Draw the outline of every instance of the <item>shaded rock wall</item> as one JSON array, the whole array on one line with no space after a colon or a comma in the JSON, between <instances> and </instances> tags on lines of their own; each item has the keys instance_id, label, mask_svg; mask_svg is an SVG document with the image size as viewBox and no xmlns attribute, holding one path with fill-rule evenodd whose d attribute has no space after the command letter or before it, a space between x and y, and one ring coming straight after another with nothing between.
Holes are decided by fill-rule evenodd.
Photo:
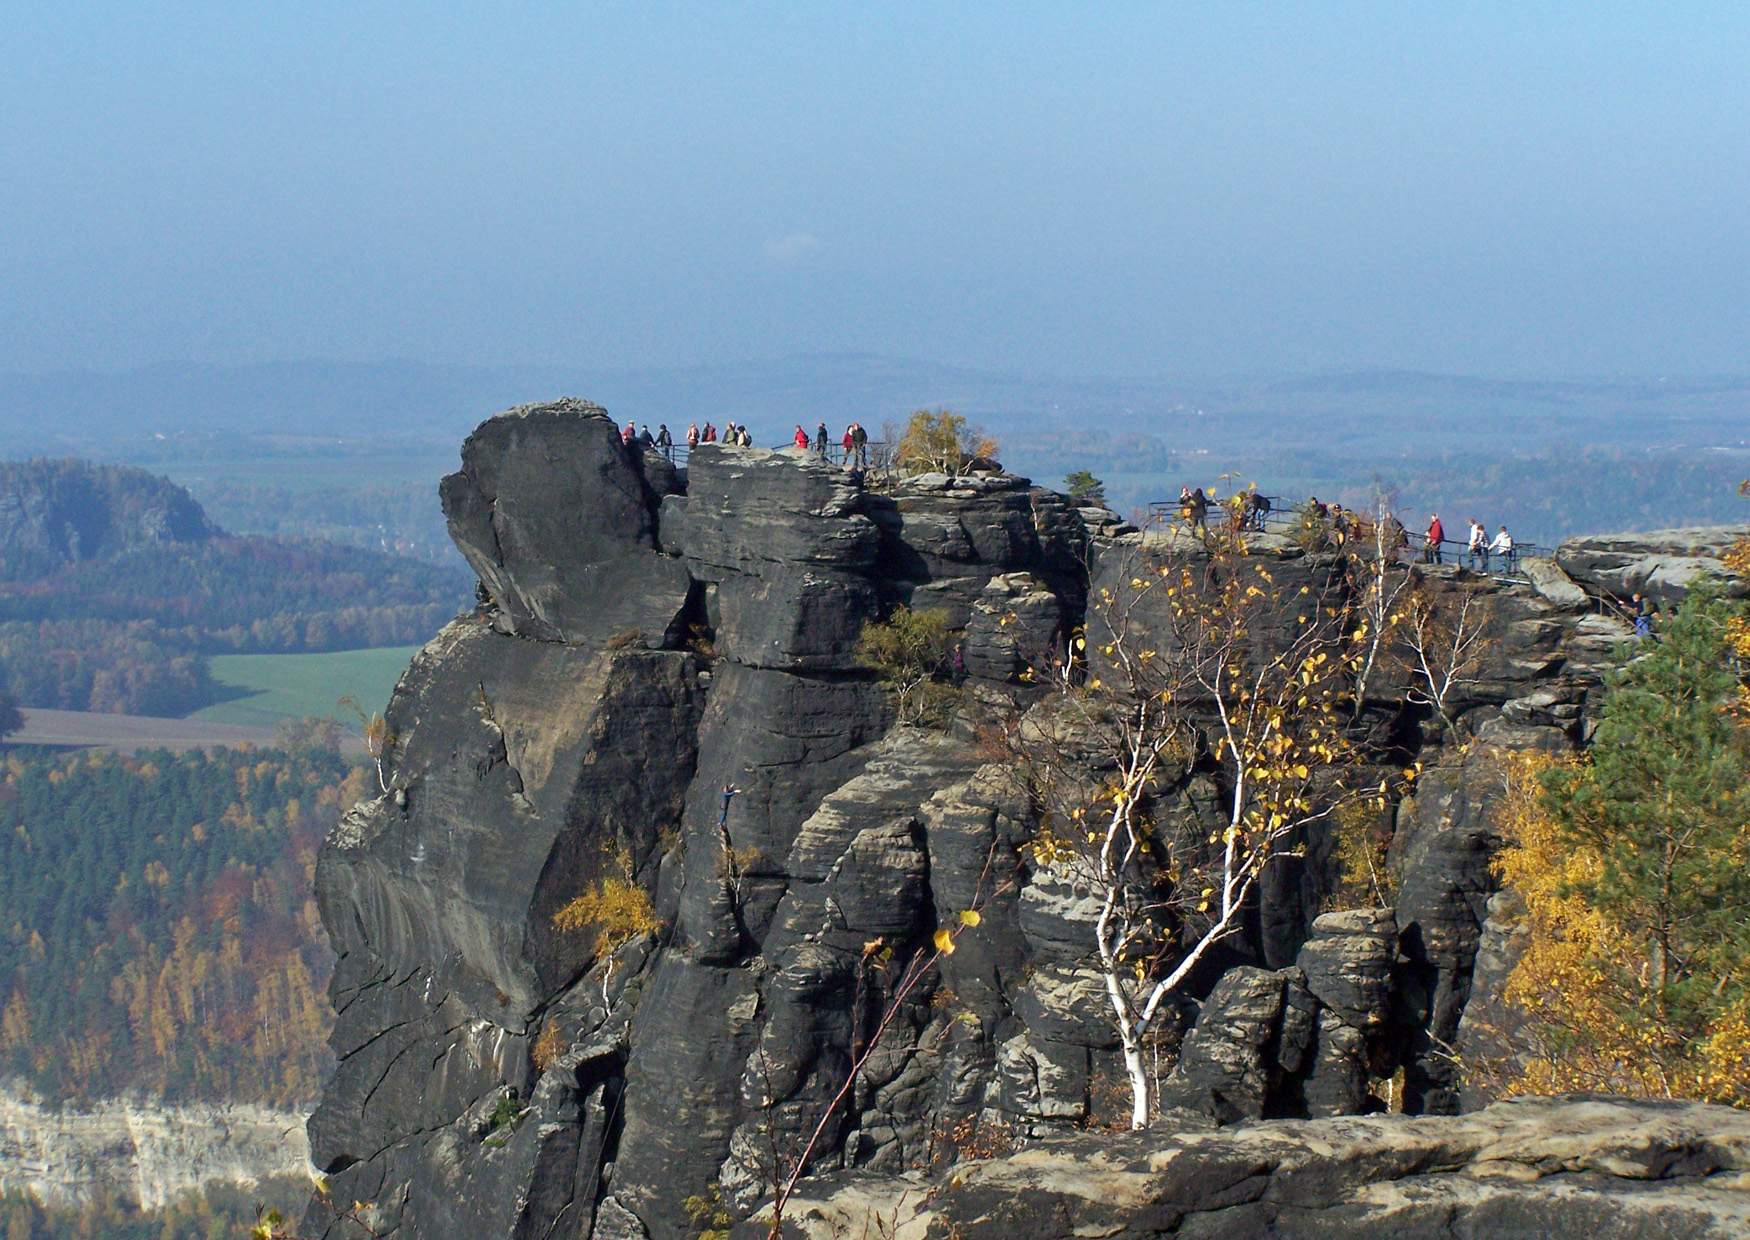
<instances>
[{"instance_id":1,"label":"shaded rock wall","mask_svg":"<svg viewBox=\"0 0 1750 1240\"><path fill-rule=\"evenodd\" d=\"M571 400L501 414L472 435L442 494L454 537L482 577L484 601L421 651L394 693L385 793L350 813L321 854L317 894L340 959L333 984L339 1069L310 1125L312 1155L339 1200L373 1202L378 1229L409 1236L688 1235L687 1196L713 1192L740 1212L769 1195L773 1167L799 1149L874 1029L905 962L959 911L986 897L983 924L900 1009L813 1164L891 1174L940 1164L981 1143L1042 1136L1127 1110L1113 1037L1085 956L1090 900L1059 877L1021 864L1033 811L1006 771L981 753L974 704L948 732L894 726L887 695L852 658L860 626L899 603L945 609L956 628L969 703L1024 694L1021 669L1061 650L1094 581L1140 549L1139 536L1103 519L1095 532L1066 499L999 472L917 478L877 495L812 455L702 446L683 480L659 457L624 448L605 412ZM1417 796L1394 809L1397 908L1321 916L1333 875L1325 840L1266 885L1248 932L1231 943L1183 1005L1184 1051L1161 1093L1183 1122L1353 1113L1371 1106L1369 1079L1403 1066L1413 1106L1437 1112L1458 1105L1449 1065L1487 927L1493 749L1581 743L1601 670L1626 629L1577 605L1555 566L1536 587L1441 570L1435 587L1472 593L1493 629L1485 659L1450 707L1473 746L1462 755L1434 720L1387 684L1368 720L1381 738L1430 767ZM649 892L664 929L605 962L589 932L555 932L551 913L596 880L621 873ZM1257 548L1282 581L1328 579L1333 562L1266 539ZM349 1234L315 1202L307 1224L315 1234Z\"/></svg>"}]
</instances>

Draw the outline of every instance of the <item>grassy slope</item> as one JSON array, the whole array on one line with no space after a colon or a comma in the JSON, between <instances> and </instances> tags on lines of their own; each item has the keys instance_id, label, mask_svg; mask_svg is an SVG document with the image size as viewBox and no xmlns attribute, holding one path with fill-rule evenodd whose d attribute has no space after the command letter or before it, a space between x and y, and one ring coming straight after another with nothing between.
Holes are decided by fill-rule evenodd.
<instances>
[{"instance_id":1,"label":"grassy slope","mask_svg":"<svg viewBox=\"0 0 1750 1240\"><path fill-rule=\"evenodd\" d=\"M357 722L346 709L336 705L342 696L353 695L367 712L385 707L395 682L418 648L409 646L327 653L217 656L210 659L213 679L249 694L199 710L189 717L210 722L271 726L281 718L313 715L334 717L349 723Z\"/></svg>"}]
</instances>

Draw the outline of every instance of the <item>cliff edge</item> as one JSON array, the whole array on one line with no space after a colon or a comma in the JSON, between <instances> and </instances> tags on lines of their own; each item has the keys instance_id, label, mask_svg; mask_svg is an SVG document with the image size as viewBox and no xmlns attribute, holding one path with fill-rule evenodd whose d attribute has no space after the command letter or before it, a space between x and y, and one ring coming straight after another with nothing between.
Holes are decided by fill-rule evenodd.
<instances>
[{"instance_id":1,"label":"cliff edge","mask_svg":"<svg viewBox=\"0 0 1750 1240\"><path fill-rule=\"evenodd\" d=\"M1121 1078L1112 1030L1089 1002L1084 895L1029 872L1021 849L1036 827L1028 800L978 737L980 702L1027 700L1026 652L1052 649L1083 620L1087 596L1148 537L999 470L916 477L879 493L810 454L701 446L682 475L658 455L624 447L605 410L569 399L500 413L472 434L441 494L453 537L482 580L482 605L449 625L414 658L390 702L384 794L354 809L325 846L317 870L318 901L339 959L333 980L338 1070L309 1126L312 1158L331 1183L305 1222L314 1235L363 1234L327 1203L368 1202L375 1229L410 1237L668 1237L696 1234L698 1202L743 1217L770 1196L772 1164L794 1157L886 1006L894 979L868 961L875 940L904 956L983 894L983 923L904 1004L810 1167L892 1184L978 1153L982 1133L1010 1141L1054 1140L1108 1118ZM1553 563L1523 582L1445 572L1437 587L1472 594L1493 635L1482 664L1448 705L1473 743L1461 747L1398 687L1382 690L1366 725L1425 769L1414 796L1391 807L1393 907L1327 913L1335 872L1328 839L1271 868L1248 926L1205 971L1179 1018L1184 1045L1161 1090L1186 1132L1218 1123L1354 1115L1376 1107L1369 1081L1401 1070L1405 1108L1434 1116L1458 1111L1463 1090L1451 1064L1474 990L1499 983L1478 957L1505 930L1491 918L1491 806L1501 750L1583 744L1603 671L1628 631ZM948 728L896 726L889 696L852 655L861 626L902 603L945 612L962 650L961 710ZM661 929L606 957L591 934L554 929L554 912L603 880L629 880L648 895ZM1267 536L1256 547L1287 586L1332 575L1320 553ZM1115 1219L1111 1235L1167 1234ZM1022 877L991 895L989 873Z\"/></svg>"}]
</instances>

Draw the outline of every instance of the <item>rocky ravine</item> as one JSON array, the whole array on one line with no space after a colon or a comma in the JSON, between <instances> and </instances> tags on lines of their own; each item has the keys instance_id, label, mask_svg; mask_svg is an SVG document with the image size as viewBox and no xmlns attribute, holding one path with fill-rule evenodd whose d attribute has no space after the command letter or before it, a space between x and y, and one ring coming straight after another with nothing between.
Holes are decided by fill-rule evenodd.
<instances>
[{"instance_id":1,"label":"rocky ravine","mask_svg":"<svg viewBox=\"0 0 1750 1240\"><path fill-rule=\"evenodd\" d=\"M671 1237L693 1234L685 1199L715 1193L736 1213L769 1196L771 1152L801 1144L881 1012L892 977L869 964L862 946L880 936L904 955L976 898L986 869L1021 877L986 906L982 925L903 1009L814 1162L820 1173L848 1167L863 1185L947 1162L972 1133L1048 1138L1109 1114L1119 1091L1114 1042L1084 966L1088 902L1066 884L1020 865L1032 811L1002 767L988 764L972 732L981 699L1024 696L1024 653L1049 648L1081 618L1086 593L1145 549L1142 536L1011 475L923 476L873 495L824 462L788 453L701 447L684 479L658 457L626 451L603 410L570 400L501 413L471 435L441 493L453 536L483 581L483 606L446 627L413 661L391 701L390 794L356 808L331 837L318 865L318 899L340 957L333 982L339 1069L310 1124L312 1156L339 1200L372 1202L377 1230L412 1237ZM1507 939L1491 899L1489 810L1502 748L1582 744L1602 671L1627 631L1553 563L1523 585L1444 571L1437 587L1473 592L1492 629L1486 661L1450 706L1477 745L1449 749L1429 715L1386 684L1366 720L1385 744L1427 767L1414 798L1394 808L1395 908L1319 915L1333 884L1327 840L1273 869L1253 923L1199 981L1182 1053L1161 1094L1181 1118L1161 1131L1271 1118L1350 1115L1372 1107L1368 1079L1401 1068L1411 1110L1450 1114L1462 1100L1450 1056L1479 982L1479 947ZM901 601L946 610L963 640L968 711L947 733L894 726L888 698L851 659L860 625ZM664 930L608 962L593 958L593 935L555 931L552 912L623 864L652 895ZM1280 583L1329 577L1332 563L1268 536L1257 541ZM358 1234L315 1202L306 1221L313 1234ZM721 831L722 788L740 787ZM1130 1137L1136 1151L1180 1137Z\"/></svg>"}]
</instances>

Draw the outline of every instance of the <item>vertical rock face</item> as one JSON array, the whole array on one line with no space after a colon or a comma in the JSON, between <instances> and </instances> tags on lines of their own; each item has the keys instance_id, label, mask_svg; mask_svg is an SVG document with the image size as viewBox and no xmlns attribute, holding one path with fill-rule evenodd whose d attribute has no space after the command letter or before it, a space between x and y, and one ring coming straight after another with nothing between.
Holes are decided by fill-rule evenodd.
<instances>
[{"instance_id":1,"label":"vertical rock face","mask_svg":"<svg viewBox=\"0 0 1750 1240\"><path fill-rule=\"evenodd\" d=\"M690 1235L689 1196L751 1208L804 1145L881 1017L906 962L963 909L982 902L983 923L895 1012L876 1055L814 1147L813 1167L899 1172L1003 1141L1127 1113L1115 1042L1086 953L1093 906L1086 891L1021 863L1032 811L1008 771L988 763L969 733L894 726L888 695L853 658L861 625L901 603L949 614L969 694L1022 693L1021 670L1050 656L1083 615L1090 575L1115 571L1138 537L1107 525L1095 535L1065 499L998 472L916 478L876 495L811 455L701 446L682 480L664 461L626 448L603 410L565 400L501 413L471 435L442 493L454 537L483 580L483 605L445 628L415 659L393 696L383 794L349 814L320 857L317 896L340 958L333 986L339 1068L309 1128L333 1201L371 1203L378 1232L429 1237ZM1431 768L1415 800L1396 808L1397 908L1318 916L1331 884L1322 841L1264 888L1256 915L1197 985L1164 1099L1208 1119L1347 1114L1372 1106L1368 1080L1404 1066L1415 1104L1436 1111L1457 1103L1443 1051L1458 1034L1488 913L1490 745L1577 745L1611 637L1556 589L1446 576L1440 588L1474 592L1500 634L1452 710L1483 744L1459 762L1428 713L1404 704L1402 684L1382 689L1368 724ZM593 930L556 931L554 911L605 881L643 889L662 928L603 960ZM1284 582L1326 580L1335 566L1288 544L1259 546ZM316 1201L306 1224L314 1234L358 1234Z\"/></svg>"}]
</instances>

